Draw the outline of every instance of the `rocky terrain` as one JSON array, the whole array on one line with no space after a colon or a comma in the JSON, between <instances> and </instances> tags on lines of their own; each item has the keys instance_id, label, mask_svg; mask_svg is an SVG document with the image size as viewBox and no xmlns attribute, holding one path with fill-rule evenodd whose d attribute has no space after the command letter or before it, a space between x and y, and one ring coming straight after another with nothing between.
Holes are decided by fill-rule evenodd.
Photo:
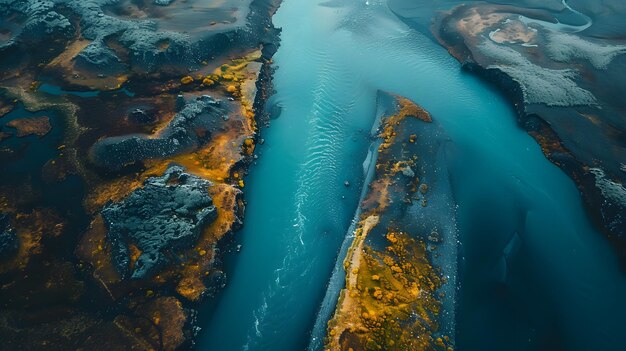
<instances>
[{"instance_id":1,"label":"rocky terrain","mask_svg":"<svg viewBox=\"0 0 626 351\"><path fill-rule=\"evenodd\" d=\"M273 1L225 2L221 4L202 2L101 0L0 1L0 64L4 67L0 76L0 175L0 336L4 341L3 349L172 350L191 347L198 329L195 323L197 304L225 284L225 277L220 268L220 249L229 250L230 235L242 225L244 176L254 158L259 124L266 120L263 104L271 90L269 63L279 41L270 19L278 4ZM192 19L207 22L198 28ZM186 14L189 22L175 20Z\"/></svg>"},{"instance_id":2,"label":"rocky terrain","mask_svg":"<svg viewBox=\"0 0 626 351\"><path fill-rule=\"evenodd\" d=\"M182 249L192 247L205 227L216 219L216 210L207 191L211 183L203 179L184 172L183 167L169 166L162 177L147 178L142 187L135 190L126 198L118 203L107 203L101 211L107 231L107 242L111 245L112 259L119 274L124 278L129 276L135 279L142 279L154 274L158 269L169 261L165 254L176 256ZM131 247L141 253L132 263Z\"/></svg>"},{"instance_id":3,"label":"rocky terrain","mask_svg":"<svg viewBox=\"0 0 626 351\"><path fill-rule=\"evenodd\" d=\"M202 146L211 136L211 131L228 112L220 107L221 103L206 95L192 101L184 106L164 128L154 135L146 136L138 135L106 138L99 141L92 147L92 159L97 165L109 168L118 169L142 160L169 157Z\"/></svg>"},{"instance_id":4,"label":"rocky terrain","mask_svg":"<svg viewBox=\"0 0 626 351\"><path fill-rule=\"evenodd\" d=\"M438 255L436 247L445 240L437 233L438 225L434 217L425 222L419 213L426 213L430 196L439 196L436 185L434 195L426 180L432 180L436 184L432 166L417 159L427 159L430 153L436 154L438 149L430 139L425 145L418 141L422 136L413 133L422 129L419 125L433 123L430 114L407 99L383 94L378 98L390 101L390 110L383 116L379 130L377 155L373 160L373 174L359 208L358 222L354 230L354 238L344 261L344 268L346 272L345 287L341 292L334 314L328 325L326 349L335 350L452 350L453 339L438 327L443 309L442 298L445 294L441 288L445 281L439 268L435 268L434 261ZM429 126L427 130L437 127Z\"/></svg>"}]
</instances>

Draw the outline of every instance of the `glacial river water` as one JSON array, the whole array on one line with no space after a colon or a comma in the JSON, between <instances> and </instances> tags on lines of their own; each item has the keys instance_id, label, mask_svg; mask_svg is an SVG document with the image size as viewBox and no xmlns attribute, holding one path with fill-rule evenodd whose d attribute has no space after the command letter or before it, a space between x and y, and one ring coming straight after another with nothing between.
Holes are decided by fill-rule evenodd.
<instances>
[{"instance_id":1,"label":"glacial river water","mask_svg":"<svg viewBox=\"0 0 626 351\"><path fill-rule=\"evenodd\" d=\"M456 339L458 350L623 350L626 340L626 280L606 239L591 227L574 184L563 172L546 160L536 142L516 125L514 112L507 101L490 86L460 69L460 65L432 40L410 28L391 14L385 4L374 2L285 0L274 18L275 26L283 28L281 46L276 55L275 94L269 102L270 108L281 113L262 134L266 142L258 150L260 157L246 181L247 208L244 228L236 234L242 252L226 254L227 286L203 308L199 317L201 332L197 349L225 351L248 350L305 350L312 340L325 337L313 329L339 251L355 211L363 182L363 164L370 144L369 133L375 118L377 90L382 90L406 96L429 110L453 143L446 153L452 196L458 205L456 215L459 243L459 269L456 314Z\"/></svg>"}]
</instances>

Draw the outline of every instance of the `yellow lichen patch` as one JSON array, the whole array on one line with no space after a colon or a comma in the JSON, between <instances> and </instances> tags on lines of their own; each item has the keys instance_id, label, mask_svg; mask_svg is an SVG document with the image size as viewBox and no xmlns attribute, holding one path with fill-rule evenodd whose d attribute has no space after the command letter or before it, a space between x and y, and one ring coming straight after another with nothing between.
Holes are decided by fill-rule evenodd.
<instances>
[{"instance_id":1,"label":"yellow lichen patch","mask_svg":"<svg viewBox=\"0 0 626 351\"><path fill-rule=\"evenodd\" d=\"M208 78L215 82L219 83L228 94L236 98L241 102L242 106L241 114L248 119L248 127L252 132L256 131L256 126L255 115L253 105L256 94L256 84L261 65L261 62L255 62L262 56L259 49L242 58L231 60L230 64L224 64L217 68Z\"/></svg>"},{"instance_id":2,"label":"yellow lichen patch","mask_svg":"<svg viewBox=\"0 0 626 351\"><path fill-rule=\"evenodd\" d=\"M387 236L389 244L385 252L379 252L366 245L361 256L356 286L349 284L342 293L338 307L333 318L329 323L329 336L326 347L331 350L348 350L352 348L356 350L445 350L448 345L440 343L431 336L437 329L436 317L440 310L440 304L436 297L436 290L441 286L441 280L428 261L424 243L416 241L405 233L399 232L390 232Z\"/></svg>"},{"instance_id":3,"label":"yellow lichen patch","mask_svg":"<svg viewBox=\"0 0 626 351\"><path fill-rule=\"evenodd\" d=\"M381 152L389 147L395 140L397 133L396 128L405 118L410 117L417 118L425 122L432 122L432 118L428 112L408 99L396 96L396 101L397 99L399 107L397 113L386 118L383 122L383 127L379 137L383 139L378 151ZM414 138L411 142L415 142Z\"/></svg>"},{"instance_id":4,"label":"yellow lichen patch","mask_svg":"<svg viewBox=\"0 0 626 351\"><path fill-rule=\"evenodd\" d=\"M159 40L161 41L157 42L157 46L158 50L162 51L166 51L170 46L171 44L169 40L167 39L163 40Z\"/></svg>"},{"instance_id":5,"label":"yellow lichen patch","mask_svg":"<svg viewBox=\"0 0 626 351\"><path fill-rule=\"evenodd\" d=\"M93 187L83 203L89 213L94 213L100 210L108 201L112 201L116 202L121 200L142 184L142 178L128 176L105 182Z\"/></svg>"},{"instance_id":6,"label":"yellow lichen patch","mask_svg":"<svg viewBox=\"0 0 626 351\"><path fill-rule=\"evenodd\" d=\"M239 223L243 205L240 199L241 191L233 186L226 184L217 184L209 188L209 193L217 210L217 218L206 229L194 248L190 249L185 255L187 264L165 271L161 275L164 279L175 276L180 276L176 288L176 292L190 301L198 301L206 289L204 281L207 272L212 269L214 258L214 252L215 246L220 239L233 230L235 225Z\"/></svg>"},{"instance_id":7,"label":"yellow lichen patch","mask_svg":"<svg viewBox=\"0 0 626 351\"><path fill-rule=\"evenodd\" d=\"M218 209L218 214L217 218L206 230L207 235L216 241L220 239L234 228L232 227L239 222L240 211L243 211L243 205L240 199L241 194L241 190L227 184L219 184L210 188L209 192L213 200L213 202Z\"/></svg>"},{"instance_id":8,"label":"yellow lichen patch","mask_svg":"<svg viewBox=\"0 0 626 351\"><path fill-rule=\"evenodd\" d=\"M182 165L191 172L206 179L214 181L222 181L229 178L232 169L236 162L240 161L242 157L240 148L232 146L233 135L221 133L213 138L201 149L191 154L175 156L172 161ZM238 140L242 136L236 136L234 140Z\"/></svg>"},{"instance_id":9,"label":"yellow lichen patch","mask_svg":"<svg viewBox=\"0 0 626 351\"><path fill-rule=\"evenodd\" d=\"M117 297L115 293L114 285L120 282L120 277L112 263L110 248L107 244L106 239L106 228L103 219L101 215L97 215L90 225L89 229L83 236L76 250L76 255L81 261L90 265L93 270L93 275L103 289L114 299Z\"/></svg>"},{"instance_id":10,"label":"yellow lichen patch","mask_svg":"<svg viewBox=\"0 0 626 351\"><path fill-rule=\"evenodd\" d=\"M252 138L249 138L245 139L243 144L242 147L244 153L249 156L253 154L255 148L254 141Z\"/></svg>"},{"instance_id":11,"label":"yellow lichen patch","mask_svg":"<svg viewBox=\"0 0 626 351\"><path fill-rule=\"evenodd\" d=\"M441 308L437 293L442 281L431 265L426 245L400 229L386 230L387 247L375 249L367 238L378 227L402 226L402 222L395 221L386 212L395 200L409 197L417 191L419 182L412 169L415 165L416 156L405 147L406 139L403 121L410 116L429 122L431 116L408 100L398 97L399 111L393 115L383 119L380 136L383 140L377 160L374 180L369 185L369 189L360 207L362 212L353 241L344 261L346 276L345 287L342 291L333 317L328 325L327 350L392 350L447 350L450 345L449 339L438 339L434 336L437 331L437 317ZM395 137L403 134L403 140Z\"/></svg>"},{"instance_id":12,"label":"yellow lichen patch","mask_svg":"<svg viewBox=\"0 0 626 351\"><path fill-rule=\"evenodd\" d=\"M181 78L180 82L185 85L188 84L192 83L194 80L194 78L190 76L186 76L182 78Z\"/></svg>"},{"instance_id":13,"label":"yellow lichen patch","mask_svg":"<svg viewBox=\"0 0 626 351\"><path fill-rule=\"evenodd\" d=\"M132 244L129 245L130 256L130 260L131 268L135 267L135 264L142 252L141 251L136 245Z\"/></svg>"},{"instance_id":14,"label":"yellow lichen patch","mask_svg":"<svg viewBox=\"0 0 626 351\"><path fill-rule=\"evenodd\" d=\"M185 276L181 279L176 287L176 292L180 295L186 299L190 301L197 301L201 299L202 293L207 289L201 278L203 274L199 273L200 271L199 266L194 265L187 268Z\"/></svg>"},{"instance_id":15,"label":"yellow lichen patch","mask_svg":"<svg viewBox=\"0 0 626 351\"><path fill-rule=\"evenodd\" d=\"M402 172L408 168L406 167L412 167L416 164L413 160L409 159L410 160L404 160L393 163L391 168L390 170L390 174L396 174L400 172Z\"/></svg>"},{"instance_id":16,"label":"yellow lichen patch","mask_svg":"<svg viewBox=\"0 0 626 351\"><path fill-rule=\"evenodd\" d=\"M399 114L403 119L408 116L412 116L429 123L432 122L432 118L429 113L418 105L406 98L399 98L399 103L401 107Z\"/></svg>"},{"instance_id":17,"label":"yellow lichen patch","mask_svg":"<svg viewBox=\"0 0 626 351\"><path fill-rule=\"evenodd\" d=\"M0 263L0 273L4 273L16 269L24 269L33 257L42 253L43 245L42 241L46 238L52 238L61 236L65 227L65 222L52 211L48 210L35 210L29 213L15 213L11 225L15 229L15 233L18 243L18 247L13 259Z\"/></svg>"}]
</instances>

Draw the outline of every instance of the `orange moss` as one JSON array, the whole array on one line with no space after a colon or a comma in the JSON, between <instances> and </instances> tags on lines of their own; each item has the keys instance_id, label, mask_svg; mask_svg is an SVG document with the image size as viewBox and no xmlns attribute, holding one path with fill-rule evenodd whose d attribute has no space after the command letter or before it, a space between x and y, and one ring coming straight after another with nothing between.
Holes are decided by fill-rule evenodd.
<instances>
[{"instance_id":1,"label":"orange moss","mask_svg":"<svg viewBox=\"0 0 626 351\"><path fill-rule=\"evenodd\" d=\"M213 265L215 245L227 234L233 230L235 226L240 224L240 217L243 210L243 205L240 199L241 191L227 184L218 184L209 188L209 193L213 199L213 202L217 208L218 215L215 221L209 225L195 247L189 250L185 255L187 259L185 265L176 269L175 271L165 272L163 276L179 274L182 277L177 285L176 290L180 295L191 301L198 301L206 289L204 282L205 276L213 269Z\"/></svg>"},{"instance_id":2,"label":"orange moss","mask_svg":"<svg viewBox=\"0 0 626 351\"><path fill-rule=\"evenodd\" d=\"M102 216L98 214L92 222L88 230L82 237L76 250L76 255L82 262L82 264L88 264L93 271L92 275L101 286L105 292L114 299L122 294L116 290L116 286L120 281L120 277L112 263L110 248L106 241L106 228Z\"/></svg>"},{"instance_id":3,"label":"orange moss","mask_svg":"<svg viewBox=\"0 0 626 351\"><path fill-rule=\"evenodd\" d=\"M42 254L43 250L43 240L46 238L59 238L63 234L66 225L65 221L54 212L50 210L45 210L36 209L29 213L15 213L11 225L15 230L18 241L18 248L12 260L0 262L0 273L5 273L17 269L25 269L33 257Z\"/></svg>"},{"instance_id":4,"label":"orange moss","mask_svg":"<svg viewBox=\"0 0 626 351\"><path fill-rule=\"evenodd\" d=\"M166 350L177 350L186 341L185 330L185 325L187 318L187 314L184 309L182 303L177 299L173 297L160 297L139 306L136 311L136 314L152 322L158 329L160 344L159 349Z\"/></svg>"},{"instance_id":5,"label":"orange moss","mask_svg":"<svg viewBox=\"0 0 626 351\"><path fill-rule=\"evenodd\" d=\"M438 329L436 319L441 307L436 295L436 291L442 283L440 278L429 263L424 242L416 241L403 232L390 232L387 236L390 244L384 252L378 252L368 246L364 247L359 264L359 269L350 274L356 276L356 285L350 285L342 292L338 306L333 318L329 323L329 336L326 347L331 350L386 350L390 351L421 350L447 350L449 343L440 342L431 335ZM412 314L417 314L420 318L413 318Z\"/></svg>"},{"instance_id":6,"label":"orange moss","mask_svg":"<svg viewBox=\"0 0 626 351\"><path fill-rule=\"evenodd\" d=\"M381 132L379 135L383 140L379 148L379 152L383 152L385 149L389 148L392 143L394 143L397 133L395 129L406 117L413 117L429 123L432 122L432 117L428 112L408 99L402 97L396 96L396 100L398 101L398 112L395 114L386 118L383 122L383 127ZM415 142L416 138L411 137L410 142Z\"/></svg>"},{"instance_id":7,"label":"orange moss","mask_svg":"<svg viewBox=\"0 0 626 351\"><path fill-rule=\"evenodd\" d=\"M94 213L100 210L106 202L111 201L117 202L123 199L134 190L141 186L143 180L137 175L133 176L128 176L101 183L93 187L87 196L84 202L85 207L89 213Z\"/></svg>"},{"instance_id":8,"label":"orange moss","mask_svg":"<svg viewBox=\"0 0 626 351\"><path fill-rule=\"evenodd\" d=\"M180 82L185 85L192 83L194 80L194 78L190 76L186 76L182 78L181 78Z\"/></svg>"},{"instance_id":9,"label":"orange moss","mask_svg":"<svg viewBox=\"0 0 626 351\"><path fill-rule=\"evenodd\" d=\"M329 323L326 344L327 350L403 350L448 350L449 342L440 343L434 336L438 327L436 319L441 307L436 292L443 283L429 262L429 257L424 243L399 230L388 230L386 236L389 245L383 250L378 251L367 244L367 237L374 228L390 224L390 218L385 213L392 201L416 193L419 180L416 176L407 182L398 182L397 174L406 172L408 167L415 166L416 155L407 155L406 148L390 148L404 141L396 140L404 121L408 115L429 122L431 117L423 110L408 100L398 97L399 112L383 120L382 130L379 136L383 139L377 160L375 178L369 186L368 192L361 206L362 214L355 232L355 237L344 262L346 274L346 285L342 291L333 317ZM416 141L416 136L410 136L410 140ZM428 189L424 183L421 189Z\"/></svg>"}]
</instances>

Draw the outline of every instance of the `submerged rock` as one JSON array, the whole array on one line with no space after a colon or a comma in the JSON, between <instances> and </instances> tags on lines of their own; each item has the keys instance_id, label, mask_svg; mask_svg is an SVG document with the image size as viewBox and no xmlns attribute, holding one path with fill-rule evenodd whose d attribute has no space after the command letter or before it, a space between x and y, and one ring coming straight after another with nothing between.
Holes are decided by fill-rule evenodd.
<instances>
[{"instance_id":1,"label":"submerged rock","mask_svg":"<svg viewBox=\"0 0 626 351\"><path fill-rule=\"evenodd\" d=\"M147 178L142 187L134 191L125 199L117 203L109 202L101 212L108 231L107 238L112 247L112 260L123 279L129 277L140 279L155 273L159 267L170 261L170 257L191 246L196 242L203 228L216 218L217 211L208 192L210 182L185 172L183 167L176 165L170 165L163 176ZM134 251L140 253L135 262L132 262Z\"/></svg>"}]
</instances>

